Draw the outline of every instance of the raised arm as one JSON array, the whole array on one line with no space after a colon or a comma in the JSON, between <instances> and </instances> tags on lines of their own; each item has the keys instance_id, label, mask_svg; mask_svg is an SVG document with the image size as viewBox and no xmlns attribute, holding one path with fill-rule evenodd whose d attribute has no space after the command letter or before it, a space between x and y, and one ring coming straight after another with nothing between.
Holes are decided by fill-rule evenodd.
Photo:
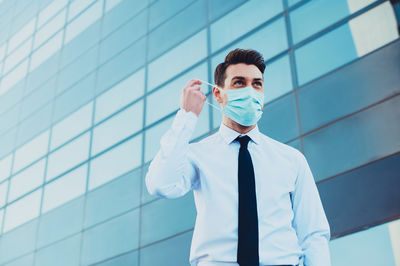
<instances>
[{"instance_id":1,"label":"raised arm","mask_svg":"<svg viewBox=\"0 0 400 266\"><path fill-rule=\"evenodd\" d=\"M292 199L294 215L293 226L296 230L300 244L304 253L304 266L331 266L329 247L330 233L330 229L313 175L305 157L301 152L298 152L299 163L298 174L294 191L292 195Z\"/></svg>"},{"instance_id":2,"label":"raised arm","mask_svg":"<svg viewBox=\"0 0 400 266\"><path fill-rule=\"evenodd\" d=\"M193 188L198 185L199 179L196 173L195 167L188 158L189 142L194 130L200 113L207 97L200 90L200 86L201 82L197 80L190 80L187 85L183 88L181 98L181 107L174 119L172 125L162 137L160 141L160 148L155 157L150 164L145 179L147 189L150 194L159 196L165 198L176 198L184 195Z\"/></svg>"}]
</instances>

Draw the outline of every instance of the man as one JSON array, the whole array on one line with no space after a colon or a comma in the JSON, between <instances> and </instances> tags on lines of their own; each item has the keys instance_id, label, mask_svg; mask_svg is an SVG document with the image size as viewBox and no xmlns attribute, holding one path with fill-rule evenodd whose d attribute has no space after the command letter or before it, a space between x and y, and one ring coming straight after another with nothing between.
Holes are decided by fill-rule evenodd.
<instances>
[{"instance_id":1,"label":"man","mask_svg":"<svg viewBox=\"0 0 400 266\"><path fill-rule=\"evenodd\" d=\"M271 265L297 265L301 262L308 266L330 266L330 257L328 244L330 237L330 230L312 173L304 155L296 149L275 140L259 132L257 122L261 117L264 101L264 83L263 76L265 65L262 55L253 50L235 49L226 56L225 61L215 68L213 95L222 108L222 121L218 131L196 143L189 143L199 115L207 98L200 89L201 80L191 79L183 89L181 97L181 107L175 117L171 127L161 138L161 148L151 163L146 178L146 185L150 194L166 198L174 198L182 196L193 188L194 197L197 213L190 254L190 266L222 266L233 265L248 266Z\"/></svg>"}]
</instances>

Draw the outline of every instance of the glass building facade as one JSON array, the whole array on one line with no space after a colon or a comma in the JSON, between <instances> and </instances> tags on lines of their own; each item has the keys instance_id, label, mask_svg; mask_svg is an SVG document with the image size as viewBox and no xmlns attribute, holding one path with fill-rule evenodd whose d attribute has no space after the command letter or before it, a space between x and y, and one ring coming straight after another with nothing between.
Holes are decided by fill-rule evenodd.
<instances>
[{"instance_id":1,"label":"glass building facade","mask_svg":"<svg viewBox=\"0 0 400 266\"><path fill-rule=\"evenodd\" d=\"M330 245L333 266L376 265L400 265L400 78L399 1L351 0L249 0L0 0L0 266L109 265L172 266L189 265L189 253L196 212L192 192L178 199L163 199L148 194L144 180L149 163L158 151L160 138L169 127L179 107L181 90L191 77L212 82L214 69L233 48L252 48L261 52L266 60L264 113L259 123L260 132L303 151L310 165L331 227L332 238ZM197 141L215 132L221 123L221 114L205 104L191 141ZM213 102L211 91L207 88L208 101Z\"/></svg>"}]
</instances>

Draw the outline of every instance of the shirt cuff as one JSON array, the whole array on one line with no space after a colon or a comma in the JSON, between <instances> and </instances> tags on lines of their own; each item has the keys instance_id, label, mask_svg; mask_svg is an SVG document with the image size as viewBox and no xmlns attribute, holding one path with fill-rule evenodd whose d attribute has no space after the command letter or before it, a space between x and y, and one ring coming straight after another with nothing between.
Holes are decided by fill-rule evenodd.
<instances>
[{"instance_id":1,"label":"shirt cuff","mask_svg":"<svg viewBox=\"0 0 400 266\"><path fill-rule=\"evenodd\" d=\"M174 119L172 126L175 132L179 132L184 129L189 131L191 134L194 130L198 119L198 117L194 112L190 111L186 111L185 109L181 108L180 108L177 113Z\"/></svg>"}]
</instances>

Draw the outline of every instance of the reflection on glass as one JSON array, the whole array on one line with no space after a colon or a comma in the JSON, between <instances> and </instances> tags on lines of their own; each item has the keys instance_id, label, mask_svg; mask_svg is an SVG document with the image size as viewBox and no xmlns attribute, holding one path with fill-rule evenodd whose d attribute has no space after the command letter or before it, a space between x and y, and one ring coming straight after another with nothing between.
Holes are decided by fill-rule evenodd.
<instances>
[{"instance_id":1,"label":"reflection on glass","mask_svg":"<svg viewBox=\"0 0 400 266\"><path fill-rule=\"evenodd\" d=\"M15 156L13 168L13 173L21 169L34 161L47 153L48 142L49 136L49 130L47 130L41 134L21 147L15 152Z\"/></svg>"},{"instance_id":2,"label":"reflection on glass","mask_svg":"<svg viewBox=\"0 0 400 266\"><path fill-rule=\"evenodd\" d=\"M91 161L90 170L89 186L89 190L93 189L141 165L142 159L142 133L125 142L97 157Z\"/></svg>"},{"instance_id":3,"label":"reflection on glass","mask_svg":"<svg viewBox=\"0 0 400 266\"><path fill-rule=\"evenodd\" d=\"M19 173L11 178L11 182L10 187L8 198L8 203L14 200L20 196L34 189L42 184L44 179L45 159L41 159L41 160L28 168Z\"/></svg>"},{"instance_id":4,"label":"reflection on glass","mask_svg":"<svg viewBox=\"0 0 400 266\"><path fill-rule=\"evenodd\" d=\"M50 180L69 169L87 159L89 154L89 146L90 132L86 132L86 133L74 140L57 150L51 153L48 158L48 164L47 168L46 181Z\"/></svg>"},{"instance_id":5,"label":"reflection on glass","mask_svg":"<svg viewBox=\"0 0 400 266\"><path fill-rule=\"evenodd\" d=\"M206 29L198 33L189 39L149 64L149 68L148 85L150 90L161 84L187 68L199 61L207 55L206 34Z\"/></svg>"},{"instance_id":6,"label":"reflection on glass","mask_svg":"<svg viewBox=\"0 0 400 266\"><path fill-rule=\"evenodd\" d=\"M12 154L9 155L0 159L0 182L5 179L9 176L11 172Z\"/></svg>"},{"instance_id":7,"label":"reflection on glass","mask_svg":"<svg viewBox=\"0 0 400 266\"><path fill-rule=\"evenodd\" d=\"M78 168L61 177L53 182L49 183L45 187L43 202L42 213L44 213L65 203L85 193L86 187L87 165L86 163Z\"/></svg>"},{"instance_id":8,"label":"reflection on glass","mask_svg":"<svg viewBox=\"0 0 400 266\"><path fill-rule=\"evenodd\" d=\"M225 45L241 36L276 15L283 10L282 0L254 0L252 1L248 1L240 7L229 13L211 25L210 29L211 31L211 40L212 52L214 52L221 48Z\"/></svg>"},{"instance_id":9,"label":"reflection on glass","mask_svg":"<svg viewBox=\"0 0 400 266\"><path fill-rule=\"evenodd\" d=\"M295 50L296 63L299 85L301 85L318 77L344 64L357 58L357 54L352 37L352 35L348 24L347 23L309 43Z\"/></svg>"},{"instance_id":10,"label":"reflection on glass","mask_svg":"<svg viewBox=\"0 0 400 266\"><path fill-rule=\"evenodd\" d=\"M123 80L113 87L104 93L97 97L96 101L95 122L96 123L102 120L113 113L135 100L140 97L144 94L144 67L142 69L131 75L127 78Z\"/></svg>"},{"instance_id":11,"label":"reflection on glass","mask_svg":"<svg viewBox=\"0 0 400 266\"><path fill-rule=\"evenodd\" d=\"M143 123L143 100L137 102L99 125L94 128L93 135L93 140L92 151L93 155L97 154L110 146L142 129Z\"/></svg>"},{"instance_id":12,"label":"reflection on glass","mask_svg":"<svg viewBox=\"0 0 400 266\"><path fill-rule=\"evenodd\" d=\"M4 228L3 233L8 231L32 219L37 217L39 214L41 198L42 188L35 191L13 203L7 206L7 209L4 221Z\"/></svg>"},{"instance_id":13,"label":"reflection on glass","mask_svg":"<svg viewBox=\"0 0 400 266\"><path fill-rule=\"evenodd\" d=\"M93 106L93 101L90 102L73 113L66 118L54 125L52 130L51 145L50 144L51 150L57 147L64 143L68 140L79 134L81 132L89 128L91 125Z\"/></svg>"}]
</instances>

